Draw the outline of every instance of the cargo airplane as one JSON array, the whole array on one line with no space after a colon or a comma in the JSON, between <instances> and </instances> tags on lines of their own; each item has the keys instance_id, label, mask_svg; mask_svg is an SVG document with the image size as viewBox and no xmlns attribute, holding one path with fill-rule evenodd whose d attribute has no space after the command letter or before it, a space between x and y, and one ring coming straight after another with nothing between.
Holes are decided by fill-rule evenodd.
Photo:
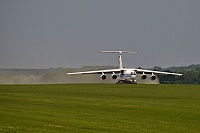
<instances>
[{"instance_id":1,"label":"cargo airplane","mask_svg":"<svg viewBox=\"0 0 200 133\"><path fill-rule=\"evenodd\" d=\"M102 80L104 80L108 77L104 74L112 74L111 77L113 79L118 79L118 82L116 83L130 83L137 84L137 74L142 74L141 77L142 81L143 80L147 79L147 75L145 74L151 74L150 79L155 81L156 77L154 74L169 75L174 75L181 76L182 74L177 73L173 73L158 71L147 70L143 69L129 68L124 68L122 62L122 53L136 53L138 52L122 51L99 51L102 53L118 53L119 68L117 69L98 70L94 71L76 72L72 73L67 73L68 75L85 74L101 74L101 76L100 76Z\"/></svg>"}]
</instances>

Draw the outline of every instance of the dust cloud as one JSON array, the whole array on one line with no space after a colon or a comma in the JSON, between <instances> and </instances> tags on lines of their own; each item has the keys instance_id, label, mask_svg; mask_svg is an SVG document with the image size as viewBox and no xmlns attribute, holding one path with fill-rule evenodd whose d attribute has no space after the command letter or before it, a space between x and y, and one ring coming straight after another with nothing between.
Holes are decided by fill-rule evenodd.
<instances>
[{"instance_id":1,"label":"dust cloud","mask_svg":"<svg viewBox=\"0 0 200 133\"><path fill-rule=\"evenodd\" d=\"M106 74L107 78L106 80L102 80L100 77L100 74L77 75L68 75L65 73L75 71L77 70L66 68L51 68L49 69L0 69L0 84L58 84L77 83L115 83L118 81L111 78L111 74ZM137 79L137 83L140 84L159 84L159 80L157 77L155 81L150 80L150 75L147 75L148 78L145 80L140 79L141 75L138 75Z\"/></svg>"}]
</instances>

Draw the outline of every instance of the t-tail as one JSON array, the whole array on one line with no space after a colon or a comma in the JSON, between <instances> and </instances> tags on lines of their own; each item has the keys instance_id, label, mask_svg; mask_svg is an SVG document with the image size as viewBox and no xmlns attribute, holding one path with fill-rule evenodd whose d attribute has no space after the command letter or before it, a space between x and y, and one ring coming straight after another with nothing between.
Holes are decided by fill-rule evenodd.
<instances>
[{"instance_id":1,"label":"t-tail","mask_svg":"<svg viewBox=\"0 0 200 133\"><path fill-rule=\"evenodd\" d=\"M121 69L122 71L123 67L122 58L122 53L139 53L137 52L123 51L99 51L102 53L118 53L119 58L118 56L119 65L119 69Z\"/></svg>"}]
</instances>

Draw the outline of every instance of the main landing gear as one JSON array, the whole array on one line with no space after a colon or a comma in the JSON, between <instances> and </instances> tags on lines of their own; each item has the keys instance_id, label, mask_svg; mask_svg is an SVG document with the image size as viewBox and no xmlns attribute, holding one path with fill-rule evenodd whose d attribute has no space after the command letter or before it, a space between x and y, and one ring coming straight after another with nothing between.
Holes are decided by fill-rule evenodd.
<instances>
[{"instance_id":1,"label":"main landing gear","mask_svg":"<svg viewBox=\"0 0 200 133\"><path fill-rule=\"evenodd\" d=\"M137 82L135 81L131 81L119 80L119 81L115 83L117 84L137 84Z\"/></svg>"}]
</instances>

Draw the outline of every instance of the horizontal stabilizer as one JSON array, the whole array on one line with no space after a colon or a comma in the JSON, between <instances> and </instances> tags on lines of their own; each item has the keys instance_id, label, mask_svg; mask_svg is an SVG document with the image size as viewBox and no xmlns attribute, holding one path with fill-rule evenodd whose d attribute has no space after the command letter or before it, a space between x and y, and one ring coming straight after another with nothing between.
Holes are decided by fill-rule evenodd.
<instances>
[{"instance_id":1,"label":"horizontal stabilizer","mask_svg":"<svg viewBox=\"0 0 200 133\"><path fill-rule=\"evenodd\" d=\"M121 69L123 69L122 60L122 56L121 58L123 52L124 53L139 53L137 52L123 51L99 51L102 53L118 53L119 57L118 59L119 63L119 69L123 70Z\"/></svg>"},{"instance_id":2,"label":"horizontal stabilizer","mask_svg":"<svg viewBox=\"0 0 200 133\"><path fill-rule=\"evenodd\" d=\"M139 53L137 52L125 51L99 51L102 53L120 53L118 54L127 53Z\"/></svg>"}]
</instances>

